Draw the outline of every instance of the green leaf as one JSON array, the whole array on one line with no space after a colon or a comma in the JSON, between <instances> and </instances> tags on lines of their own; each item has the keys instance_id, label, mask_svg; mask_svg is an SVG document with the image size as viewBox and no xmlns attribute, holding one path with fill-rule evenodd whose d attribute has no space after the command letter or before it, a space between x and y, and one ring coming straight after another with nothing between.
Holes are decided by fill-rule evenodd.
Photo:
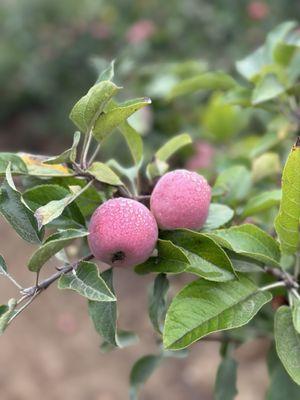
<instances>
[{"instance_id":1,"label":"green leaf","mask_svg":"<svg viewBox=\"0 0 300 400\"><path fill-rule=\"evenodd\" d=\"M263 76L254 89L252 95L252 104L255 105L262 103L266 101L271 100L279 96L285 92L286 88L282 85L274 74L268 74Z\"/></svg>"},{"instance_id":2,"label":"green leaf","mask_svg":"<svg viewBox=\"0 0 300 400\"><path fill-rule=\"evenodd\" d=\"M185 229L177 230L162 233L162 238L169 240L181 248L188 259L190 265L188 265L185 271L198 275L205 279L218 282L224 282L235 278L235 274L230 260L222 248L213 240L209 237L203 234Z\"/></svg>"},{"instance_id":3,"label":"green leaf","mask_svg":"<svg viewBox=\"0 0 300 400\"><path fill-rule=\"evenodd\" d=\"M270 378L270 382L266 397L266 400L280 400L284 399L295 400L299 400L300 396L300 387L292 381L288 374L287 374L280 361L273 346L272 347L268 356L268 366Z\"/></svg>"},{"instance_id":4,"label":"green leaf","mask_svg":"<svg viewBox=\"0 0 300 400\"><path fill-rule=\"evenodd\" d=\"M107 351L115 347L125 347L137 342L137 336L131 332L117 331L117 301L103 302L89 300L88 305L89 315L93 322L95 328L99 335L103 337L104 341L101 347L103 351ZM100 276L106 284L112 294L114 295L113 280L113 270L111 268L99 274Z\"/></svg>"},{"instance_id":5,"label":"green leaf","mask_svg":"<svg viewBox=\"0 0 300 400\"><path fill-rule=\"evenodd\" d=\"M230 205L236 205L247 197L251 188L251 174L249 170L244 166L240 165L236 165L225 170L217 177L214 187L214 189L223 189L225 193L225 196L222 196L222 200Z\"/></svg>"},{"instance_id":6,"label":"green leaf","mask_svg":"<svg viewBox=\"0 0 300 400\"><path fill-rule=\"evenodd\" d=\"M76 131L74 134L72 147L66 150L58 156L53 157L49 158L43 163L47 164L57 164L70 162L74 162L76 161L77 153L77 148L80 141L80 137L81 135L79 131Z\"/></svg>"},{"instance_id":7,"label":"green leaf","mask_svg":"<svg viewBox=\"0 0 300 400\"><path fill-rule=\"evenodd\" d=\"M250 224L243 224L245 225L236 226L226 229L219 230L205 234L218 242L220 246L263 263L270 265L279 266L280 260L280 252L278 243L268 234L254 225Z\"/></svg>"},{"instance_id":8,"label":"green leaf","mask_svg":"<svg viewBox=\"0 0 300 400\"><path fill-rule=\"evenodd\" d=\"M208 72L202 73L193 77L185 79L178 83L173 86L168 96L171 99L180 96L188 94L197 92L201 90L227 90L237 86L236 82L231 76L220 71L214 72Z\"/></svg>"},{"instance_id":9,"label":"green leaf","mask_svg":"<svg viewBox=\"0 0 300 400\"><path fill-rule=\"evenodd\" d=\"M290 308L286 306L283 306L276 310L275 319L275 326L274 330L276 347L277 353L284 367L292 379L300 386L300 335L296 331L293 324L292 312Z\"/></svg>"},{"instance_id":10,"label":"green leaf","mask_svg":"<svg viewBox=\"0 0 300 400\"><path fill-rule=\"evenodd\" d=\"M148 311L150 319L154 328L158 333L162 334L163 323L167 309L167 294L169 287L169 282L165 274L159 274L156 278L149 294L149 304Z\"/></svg>"},{"instance_id":11,"label":"green leaf","mask_svg":"<svg viewBox=\"0 0 300 400\"><path fill-rule=\"evenodd\" d=\"M43 236L43 232L39 231L37 222L31 210L25 205L20 192L15 187L12 178L9 165L6 172L6 178L0 188L0 212L3 216L14 229L22 239L31 243L40 243Z\"/></svg>"},{"instance_id":12,"label":"green leaf","mask_svg":"<svg viewBox=\"0 0 300 400\"><path fill-rule=\"evenodd\" d=\"M123 123L133 114L140 109L152 103L149 98L139 98L131 101L116 105L101 114L98 118L94 126L93 133L94 136L97 141L100 142L109 135L112 131L118 127Z\"/></svg>"},{"instance_id":13,"label":"green leaf","mask_svg":"<svg viewBox=\"0 0 300 400\"><path fill-rule=\"evenodd\" d=\"M210 230L218 228L224 225L230 221L232 219L234 215L234 211L226 205L211 203L209 209L209 213L206 221L202 229L205 230Z\"/></svg>"},{"instance_id":14,"label":"green leaf","mask_svg":"<svg viewBox=\"0 0 300 400\"><path fill-rule=\"evenodd\" d=\"M156 177L164 174L169 168L167 161L170 157L183 147L187 145L192 143L191 136L185 133L174 137L167 142L155 153L154 157L154 161L147 165L146 172L148 179L152 180Z\"/></svg>"},{"instance_id":15,"label":"green leaf","mask_svg":"<svg viewBox=\"0 0 300 400\"><path fill-rule=\"evenodd\" d=\"M7 268L6 263L3 257L0 254L0 275L6 275L7 273Z\"/></svg>"},{"instance_id":16,"label":"green leaf","mask_svg":"<svg viewBox=\"0 0 300 400\"><path fill-rule=\"evenodd\" d=\"M113 82L109 81L101 81L93 86L84 97L81 98L74 106L70 114L70 118L74 123L82 132L87 133L92 129L97 119L103 111L105 106L108 102L121 88L117 87Z\"/></svg>"},{"instance_id":17,"label":"green leaf","mask_svg":"<svg viewBox=\"0 0 300 400\"><path fill-rule=\"evenodd\" d=\"M282 198L279 212L275 220L275 228L281 244L281 249L284 253L291 254L295 253L299 248L299 231L300 209L300 176L299 172L300 168L300 143L295 144L292 149L287 160L283 171L282 180Z\"/></svg>"},{"instance_id":18,"label":"green leaf","mask_svg":"<svg viewBox=\"0 0 300 400\"><path fill-rule=\"evenodd\" d=\"M296 298L293 298L292 311L292 315L294 327L297 333L300 334L300 299Z\"/></svg>"},{"instance_id":19,"label":"green leaf","mask_svg":"<svg viewBox=\"0 0 300 400\"><path fill-rule=\"evenodd\" d=\"M86 237L89 233L81 230L69 229L61 232L55 233L47 238L45 242L34 252L30 259L28 263L28 267L30 271L34 272L38 272L47 261L54 255L62 249L68 246L74 239L79 238Z\"/></svg>"},{"instance_id":20,"label":"green leaf","mask_svg":"<svg viewBox=\"0 0 300 400\"><path fill-rule=\"evenodd\" d=\"M174 137L165 143L155 154L155 158L161 161L166 161L174 154L180 149L185 146L192 143L192 140L189 134L184 133Z\"/></svg>"},{"instance_id":21,"label":"green leaf","mask_svg":"<svg viewBox=\"0 0 300 400\"><path fill-rule=\"evenodd\" d=\"M104 81L110 81L113 79L114 75L114 68L115 60L112 60L109 66L100 73L96 83L98 83Z\"/></svg>"},{"instance_id":22,"label":"green leaf","mask_svg":"<svg viewBox=\"0 0 300 400\"><path fill-rule=\"evenodd\" d=\"M58 289L69 289L73 290L77 292L88 299L94 301L105 302L116 301L114 294L110 290L100 275L97 267L95 263L81 261L77 268L68 273L61 276L58 282Z\"/></svg>"},{"instance_id":23,"label":"green leaf","mask_svg":"<svg viewBox=\"0 0 300 400\"><path fill-rule=\"evenodd\" d=\"M0 153L0 176L5 176L7 168L10 162L11 168L12 175L13 174L27 174L27 169L26 165L22 159L17 155L12 153Z\"/></svg>"},{"instance_id":24,"label":"green leaf","mask_svg":"<svg viewBox=\"0 0 300 400\"><path fill-rule=\"evenodd\" d=\"M70 191L65 187L54 184L44 184L29 189L23 193L23 197L26 202L33 211L37 212L37 216L42 215L44 209L45 214L41 222L48 223L51 221L53 225L62 228L85 227L85 220L80 210L74 200L74 194L70 194ZM54 220L55 214L57 212L58 219ZM48 218L45 218L47 214Z\"/></svg>"},{"instance_id":25,"label":"green leaf","mask_svg":"<svg viewBox=\"0 0 300 400\"><path fill-rule=\"evenodd\" d=\"M122 182L119 177L115 173L108 165L101 162L94 162L88 169L87 171L92 175L100 182L115 186L122 185Z\"/></svg>"},{"instance_id":26,"label":"green leaf","mask_svg":"<svg viewBox=\"0 0 300 400\"><path fill-rule=\"evenodd\" d=\"M259 291L256 285L246 277L240 275L239 280L227 282L221 284L200 279L193 282L184 287L174 298L168 310L165 322L163 340L165 348L172 349L182 349L212 332L231 329L240 327L246 324L255 316L262 306L271 300L272 296L270 293Z\"/></svg>"},{"instance_id":27,"label":"green leaf","mask_svg":"<svg viewBox=\"0 0 300 400\"><path fill-rule=\"evenodd\" d=\"M143 157L143 142L140 134L139 134L127 121L122 124L121 124L119 128L126 141L131 153L132 157L134 161L135 165L139 166L142 161Z\"/></svg>"},{"instance_id":28,"label":"green leaf","mask_svg":"<svg viewBox=\"0 0 300 400\"><path fill-rule=\"evenodd\" d=\"M0 335L3 334L8 325L11 318L14 315L16 306L17 306L17 300L12 298L8 301L8 305L6 306L1 306L2 309L0 315Z\"/></svg>"},{"instance_id":29,"label":"green leaf","mask_svg":"<svg viewBox=\"0 0 300 400\"><path fill-rule=\"evenodd\" d=\"M138 400L138 392L140 388L150 377L154 371L160 364L163 359L162 355L146 355L141 358L134 364L130 374L130 400Z\"/></svg>"},{"instance_id":30,"label":"green leaf","mask_svg":"<svg viewBox=\"0 0 300 400\"><path fill-rule=\"evenodd\" d=\"M227 355L222 360L218 368L215 385L214 392L214 400L233 400L238 393L236 385L237 377L237 363L234 359Z\"/></svg>"},{"instance_id":31,"label":"green leaf","mask_svg":"<svg viewBox=\"0 0 300 400\"><path fill-rule=\"evenodd\" d=\"M236 68L239 73L248 80L253 80L261 71L264 66L271 62L270 56L266 52L263 45L256 50L252 53L240 61L236 62Z\"/></svg>"},{"instance_id":32,"label":"green leaf","mask_svg":"<svg viewBox=\"0 0 300 400\"><path fill-rule=\"evenodd\" d=\"M172 241L159 239L157 243L158 257L151 257L145 262L135 267L135 271L139 274L145 274L151 272L165 273L176 274L183 272L188 268L189 264L189 260L182 249L171 242Z\"/></svg>"},{"instance_id":33,"label":"green leaf","mask_svg":"<svg viewBox=\"0 0 300 400\"><path fill-rule=\"evenodd\" d=\"M241 215L242 219L265 211L275 206L279 205L281 198L281 190L273 190L269 191L263 192L249 199L245 206L245 207Z\"/></svg>"}]
</instances>

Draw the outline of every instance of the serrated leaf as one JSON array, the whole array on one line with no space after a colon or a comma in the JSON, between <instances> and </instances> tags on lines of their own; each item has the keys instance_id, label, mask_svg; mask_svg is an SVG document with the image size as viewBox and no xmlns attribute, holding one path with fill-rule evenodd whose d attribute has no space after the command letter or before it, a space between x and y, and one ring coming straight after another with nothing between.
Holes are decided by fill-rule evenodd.
<instances>
[{"instance_id":1,"label":"serrated leaf","mask_svg":"<svg viewBox=\"0 0 300 400\"><path fill-rule=\"evenodd\" d=\"M90 131L93 127L97 119L105 107L108 102L121 88L117 87L113 82L109 81L101 81L93 86L86 95L81 98L74 106L70 114L70 118L74 123L82 132L86 133Z\"/></svg>"},{"instance_id":2,"label":"serrated leaf","mask_svg":"<svg viewBox=\"0 0 300 400\"><path fill-rule=\"evenodd\" d=\"M47 238L45 242L34 252L30 259L28 263L28 267L30 271L34 272L38 272L47 261L58 252L62 249L68 246L74 239L86 237L89 233L81 230L69 229L61 232L55 233Z\"/></svg>"},{"instance_id":3,"label":"serrated leaf","mask_svg":"<svg viewBox=\"0 0 300 400\"><path fill-rule=\"evenodd\" d=\"M114 294L110 290L100 275L97 267L95 263L81 261L77 268L68 273L61 276L58 282L58 289L69 289L73 290L77 292L88 299L94 301L105 302L116 301Z\"/></svg>"},{"instance_id":4,"label":"serrated leaf","mask_svg":"<svg viewBox=\"0 0 300 400\"><path fill-rule=\"evenodd\" d=\"M162 232L161 238L169 240L182 249L189 262L189 264L185 270L187 272L200 276L205 279L218 282L224 282L235 278L235 274L230 260L223 249L212 239L204 234L184 229L176 229L178 230Z\"/></svg>"},{"instance_id":5,"label":"serrated leaf","mask_svg":"<svg viewBox=\"0 0 300 400\"><path fill-rule=\"evenodd\" d=\"M183 272L187 269L189 265L189 261L183 250L179 247L174 244L169 240L165 240L159 239L157 243L158 257L151 257L145 262L135 267L135 271L139 274L144 274L152 272L175 274Z\"/></svg>"},{"instance_id":6,"label":"serrated leaf","mask_svg":"<svg viewBox=\"0 0 300 400\"><path fill-rule=\"evenodd\" d=\"M173 86L168 96L170 99L191 93L197 92L201 90L227 90L237 86L236 82L231 76L220 71L214 72L208 72L202 73L193 77L185 79L178 83Z\"/></svg>"},{"instance_id":7,"label":"serrated leaf","mask_svg":"<svg viewBox=\"0 0 300 400\"><path fill-rule=\"evenodd\" d=\"M140 358L133 366L130 375L130 400L138 400L138 392L140 388L145 382L151 376L154 371L160 364L163 359L162 355L147 355Z\"/></svg>"},{"instance_id":8,"label":"serrated leaf","mask_svg":"<svg viewBox=\"0 0 300 400\"><path fill-rule=\"evenodd\" d=\"M284 253L291 254L295 253L299 248L299 239L300 203L300 143L299 139L297 143L292 149L287 160L283 171L282 180L282 198L279 212L275 220L275 228L279 238L281 246L281 249Z\"/></svg>"},{"instance_id":9,"label":"serrated leaf","mask_svg":"<svg viewBox=\"0 0 300 400\"><path fill-rule=\"evenodd\" d=\"M281 190L273 190L269 191L263 192L249 199L245 206L245 207L241 215L242 219L265 211L277 205L279 205L281 199L282 193L281 195Z\"/></svg>"},{"instance_id":10,"label":"serrated leaf","mask_svg":"<svg viewBox=\"0 0 300 400\"><path fill-rule=\"evenodd\" d=\"M42 220L45 224L50 222L55 226L62 228L73 228L77 226L84 227L85 225L85 220L80 210L75 202L74 194L70 194L70 191L65 187L54 184L44 184L29 189L23 193L23 198L32 210L36 213L39 208L39 213L45 209L46 213ZM55 220L55 212L59 218ZM45 218L47 214L50 218ZM47 207L42 209L41 207Z\"/></svg>"},{"instance_id":11,"label":"serrated leaf","mask_svg":"<svg viewBox=\"0 0 300 400\"><path fill-rule=\"evenodd\" d=\"M136 166L139 166L143 158L143 143L141 135L140 135L127 121L122 124L121 124L119 128L126 141L130 151L133 159Z\"/></svg>"},{"instance_id":12,"label":"serrated leaf","mask_svg":"<svg viewBox=\"0 0 300 400\"><path fill-rule=\"evenodd\" d=\"M116 186L122 185L122 182L118 176L108 165L101 162L95 162L86 170L100 182L105 183Z\"/></svg>"},{"instance_id":13,"label":"serrated leaf","mask_svg":"<svg viewBox=\"0 0 300 400\"><path fill-rule=\"evenodd\" d=\"M277 353L284 367L292 379L300 386L300 335L296 331L293 324L292 312L290 308L286 306L281 306L283 307L278 308L275 314L275 326L274 330L276 347Z\"/></svg>"},{"instance_id":14,"label":"serrated leaf","mask_svg":"<svg viewBox=\"0 0 300 400\"><path fill-rule=\"evenodd\" d=\"M0 190L0 212L21 238L31 243L40 243L43 236L43 232L39 231L37 222L31 210L25 205L20 192L15 187L12 178L9 165L6 172L6 179L2 184Z\"/></svg>"},{"instance_id":15,"label":"serrated leaf","mask_svg":"<svg viewBox=\"0 0 300 400\"><path fill-rule=\"evenodd\" d=\"M58 156L52 157L47 159L47 160L43 163L52 165L70 162L75 162L76 160L77 152L77 148L80 141L80 137L81 135L79 131L76 131L74 134L72 147L66 150Z\"/></svg>"},{"instance_id":16,"label":"serrated leaf","mask_svg":"<svg viewBox=\"0 0 300 400\"><path fill-rule=\"evenodd\" d=\"M292 310L292 315L294 327L297 333L300 334L300 299L296 298L293 299Z\"/></svg>"},{"instance_id":17,"label":"serrated leaf","mask_svg":"<svg viewBox=\"0 0 300 400\"><path fill-rule=\"evenodd\" d=\"M163 340L165 348L176 350L184 348L212 332L231 329L240 327L246 324L255 316L262 306L271 300L272 296L270 293L259 291L256 285L246 277L240 275L239 280L227 282L221 284L200 279L193 282L184 287L174 298L168 310L165 322Z\"/></svg>"},{"instance_id":18,"label":"serrated leaf","mask_svg":"<svg viewBox=\"0 0 300 400\"><path fill-rule=\"evenodd\" d=\"M280 260L280 252L278 243L268 234L254 225L250 224L243 224L245 225L235 226L228 229L223 229L211 232L205 234L218 242L220 246L263 263L270 265L279 266Z\"/></svg>"},{"instance_id":19,"label":"serrated leaf","mask_svg":"<svg viewBox=\"0 0 300 400\"><path fill-rule=\"evenodd\" d=\"M214 391L214 400L233 400L238 393L236 385L237 377L237 362L232 358L227 355L222 360L218 368L215 384Z\"/></svg>"},{"instance_id":20,"label":"serrated leaf","mask_svg":"<svg viewBox=\"0 0 300 400\"><path fill-rule=\"evenodd\" d=\"M227 169L220 173L215 182L214 189L223 189L225 195L221 197L223 201L230 205L236 205L247 197L251 188L251 174L249 170L244 166L240 165L236 165Z\"/></svg>"},{"instance_id":21,"label":"serrated leaf","mask_svg":"<svg viewBox=\"0 0 300 400\"><path fill-rule=\"evenodd\" d=\"M153 326L156 331L160 334L162 334L163 323L164 319L167 309L167 294L169 287L169 282L165 274L159 274L155 279L150 291L149 296L149 300L148 313Z\"/></svg>"},{"instance_id":22,"label":"serrated leaf","mask_svg":"<svg viewBox=\"0 0 300 400\"><path fill-rule=\"evenodd\" d=\"M137 337L134 333L117 330L117 305L116 301L110 302L103 302L88 300L88 307L89 315L93 322L95 328L98 333L104 340L104 341L101 347L104 352L116 347L125 347L134 343L137 341ZM113 270L111 268L99 274L100 276L106 284L112 294L114 295L113 280Z\"/></svg>"},{"instance_id":23,"label":"serrated leaf","mask_svg":"<svg viewBox=\"0 0 300 400\"><path fill-rule=\"evenodd\" d=\"M209 209L209 211L207 219L205 223L202 228L204 230L209 230L216 229L224 225L230 221L233 217L234 215L234 211L229 207L225 205L221 204L211 203Z\"/></svg>"},{"instance_id":24,"label":"serrated leaf","mask_svg":"<svg viewBox=\"0 0 300 400\"><path fill-rule=\"evenodd\" d=\"M112 131L118 127L123 123L133 114L140 109L152 103L149 98L140 98L133 100L120 104L116 105L101 114L98 118L95 124L92 132L95 139L100 142L109 135Z\"/></svg>"},{"instance_id":25,"label":"serrated leaf","mask_svg":"<svg viewBox=\"0 0 300 400\"><path fill-rule=\"evenodd\" d=\"M5 176L6 171L9 164L10 164L12 174L27 174L27 169L26 165L22 159L16 154L12 153L2 152L4 153L0 153L0 176Z\"/></svg>"},{"instance_id":26,"label":"serrated leaf","mask_svg":"<svg viewBox=\"0 0 300 400\"><path fill-rule=\"evenodd\" d=\"M4 333L4 332L7 327L11 317L12 317L15 311L15 309L17 305L17 300L12 298L8 301L8 305L6 306L1 306L2 308L2 313L0 313L0 335Z\"/></svg>"}]
</instances>

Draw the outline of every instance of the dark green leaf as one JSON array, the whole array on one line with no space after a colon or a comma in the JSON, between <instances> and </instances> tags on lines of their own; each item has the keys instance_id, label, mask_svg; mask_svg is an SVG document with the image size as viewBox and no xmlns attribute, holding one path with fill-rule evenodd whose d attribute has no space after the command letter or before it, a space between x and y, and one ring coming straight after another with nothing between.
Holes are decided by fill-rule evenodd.
<instances>
[{"instance_id":1,"label":"dark green leaf","mask_svg":"<svg viewBox=\"0 0 300 400\"><path fill-rule=\"evenodd\" d=\"M0 190L0 212L3 216L19 235L23 239L31 243L40 243L43 236L43 232L39 231L37 222L31 210L24 204L21 193L16 189L11 176L10 167L8 167L5 180L2 184Z\"/></svg>"},{"instance_id":2,"label":"dark green leaf","mask_svg":"<svg viewBox=\"0 0 300 400\"><path fill-rule=\"evenodd\" d=\"M52 157L43 162L46 164L57 164L71 162L75 162L76 160L77 153L77 149L80 139L80 132L76 131L74 134L72 147L66 150L58 156Z\"/></svg>"},{"instance_id":3,"label":"dark green leaf","mask_svg":"<svg viewBox=\"0 0 300 400\"><path fill-rule=\"evenodd\" d=\"M0 275L6 275L7 271L7 268L6 263L3 257L0 254Z\"/></svg>"},{"instance_id":4,"label":"dark green leaf","mask_svg":"<svg viewBox=\"0 0 300 400\"><path fill-rule=\"evenodd\" d=\"M275 319L275 326L274 330L276 347L277 353L283 365L290 376L299 386L300 384L300 335L296 331L293 324L292 312L290 308L286 306L283 306L276 310Z\"/></svg>"},{"instance_id":5,"label":"dark green leaf","mask_svg":"<svg viewBox=\"0 0 300 400\"><path fill-rule=\"evenodd\" d=\"M236 383L237 379L237 363L234 359L227 355L223 359L220 364L218 368L215 385L214 392L214 400L233 400L238 392L237 391Z\"/></svg>"}]
</instances>

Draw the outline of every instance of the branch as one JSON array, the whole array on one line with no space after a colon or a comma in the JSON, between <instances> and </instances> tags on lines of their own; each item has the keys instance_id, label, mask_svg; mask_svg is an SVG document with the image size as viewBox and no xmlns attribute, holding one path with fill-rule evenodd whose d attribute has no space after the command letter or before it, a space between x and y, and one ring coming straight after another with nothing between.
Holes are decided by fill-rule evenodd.
<instances>
[{"instance_id":1,"label":"branch","mask_svg":"<svg viewBox=\"0 0 300 400\"><path fill-rule=\"evenodd\" d=\"M299 289L299 285L298 283L289 273L278 268L271 267L267 266L265 266L264 269L265 272L275 277L284 282L285 286L289 289Z\"/></svg>"}]
</instances>

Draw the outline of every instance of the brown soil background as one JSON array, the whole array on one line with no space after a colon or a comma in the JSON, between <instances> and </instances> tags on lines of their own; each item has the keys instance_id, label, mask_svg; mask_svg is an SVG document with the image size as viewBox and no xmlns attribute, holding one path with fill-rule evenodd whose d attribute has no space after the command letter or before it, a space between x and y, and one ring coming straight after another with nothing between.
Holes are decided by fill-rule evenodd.
<instances>
[{"instance_id":1,"label":"brown soil background","mask_svg":"<svg viewBox=\"0 0 300 400\"><path fill-rule=\"evenodd\" d=\"M137 276L131 271L118 270L115 276L115 283L120 312L120 325L123 329L134 330L139 334L140 338L138 345L106 354L102 354L99 349L100 339L89 321L85 299L70 291L59 291L54 285L42 294L11 326L0 339L0 351L1 369L0 376L1 400L128 400L128 379L131 367L134 361L141 356L155 351L155 340L147 315L147 286L150 277L142 278ZM219 344L210 342L200 342L192 346L188 359L173 359L165 362L153 375L143 389L140 396L140 400L212 400L214 380L219 360ZM264 358L268 345L263 341L255 341L245 345L236 352L236 357L239 362L238 377L239 394L236 400L263 400L268 380ZM11 274L25 286L30 286L34 277L26 270L26 263L34 247L24 243L2 218L0 224L1 252L7 262ZM15 288L3 277L0 281L0 300L2 304L11 296L17 296ZM46 267L45 274L50 275L53 271L54 263Z\"/></svg>"}]
</instances>

